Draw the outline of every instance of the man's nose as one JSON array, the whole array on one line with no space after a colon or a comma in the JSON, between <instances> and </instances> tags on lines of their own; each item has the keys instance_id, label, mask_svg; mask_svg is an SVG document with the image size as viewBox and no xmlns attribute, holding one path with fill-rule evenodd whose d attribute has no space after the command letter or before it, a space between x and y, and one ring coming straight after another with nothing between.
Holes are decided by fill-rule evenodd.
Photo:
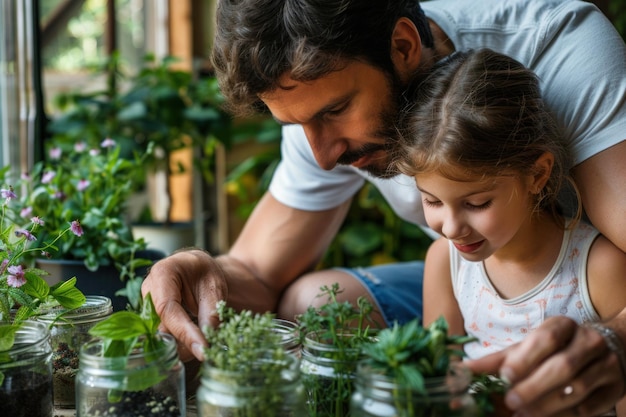
<instances>
[{"instance_id":1,"label":"man's nose","mask_svg":"<svg viewBox=\"0 0 626 417\"><path fill-rule=\"evenodd\" d=\"M312 150L314 156L319 166L325 170L332 170L337 164L337 162L340 157L347 149L347 147L343 141L339 140L339 135L334 133L329 130L322 127L304 127L305 133L309 144Z\"/></svg>"}]
</instances>

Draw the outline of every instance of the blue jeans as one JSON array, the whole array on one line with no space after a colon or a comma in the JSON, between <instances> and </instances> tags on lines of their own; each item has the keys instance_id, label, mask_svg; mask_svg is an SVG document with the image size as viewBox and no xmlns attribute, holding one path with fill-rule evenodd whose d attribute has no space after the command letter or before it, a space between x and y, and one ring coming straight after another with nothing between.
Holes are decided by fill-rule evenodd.
<instances>
[{"instance_id":1,"label":"blue jeans","mask_svg":"<svg viewBox=\"0 0 626 417\"><path fill-rule=\"evenodd\" d=\"M356 278L365 286L377 305L376 306L383 316L388 326L392 326L395 322L403 324L417 317L421 320L423 303L422 296L422 290L424 266L423 260L402 263L386 264L368 267L350 268L334 268L350 274Z\"/></svg>"}]
</instances>

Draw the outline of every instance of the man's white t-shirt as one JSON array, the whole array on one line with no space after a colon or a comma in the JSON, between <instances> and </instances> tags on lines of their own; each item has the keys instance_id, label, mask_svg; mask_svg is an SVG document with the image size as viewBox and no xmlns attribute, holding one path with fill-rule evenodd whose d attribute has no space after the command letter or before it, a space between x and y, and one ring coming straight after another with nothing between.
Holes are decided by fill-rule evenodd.
<instances>
[{"instance_id":1,"label":"man's white t-shirt","mask_svg":"<svg viewBox=\"0 0 626 417\"><path fill-rule=\"evenodd\" d=\"M487 48L509 55L533 70L539 77L544 99L555 116L564 137L572 147L576 164L626 139L626 46L609 21L593 4L581 1L563 0L432 0L421 3L427 17L433 20L450 38L456 50ZM375 178L365 172L349 166L338 166L326 172L317 165L301 126L284 126L281 148L282 158L270 185L270 191L277 200L288 206L304 210L323 210L337 206L356 193L367 179L378 188L401 218L425 227L420 195L412 178L401 175L388 179Z\"/></svg>"}]
</instances>

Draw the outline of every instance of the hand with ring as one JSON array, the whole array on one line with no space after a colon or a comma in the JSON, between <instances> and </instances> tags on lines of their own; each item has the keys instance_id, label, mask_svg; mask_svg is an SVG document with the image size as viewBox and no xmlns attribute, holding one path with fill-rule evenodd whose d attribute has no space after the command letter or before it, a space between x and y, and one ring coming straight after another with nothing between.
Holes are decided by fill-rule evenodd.
<instances>
[{"instance_id":1,"label":"hand with ring","mask_svg":"<svg viewBox=\"0 0 626 417\"><path fill-rule=\"evenodd\" d=\"M467 365L476 373L498 374L510 383L510 388L505 397L505 405L518 415L547 417L554 416L597 416L612 411L619 399L623 397L626 387L623 369L618 356L600 331L590 326L581 326L569 318L561 317L554 317L547 320L523 341L500 352L475 360L467 361ZM620 404L617 405L618 416L626 414L619 414Z\"/></svg>"}]
</instances>

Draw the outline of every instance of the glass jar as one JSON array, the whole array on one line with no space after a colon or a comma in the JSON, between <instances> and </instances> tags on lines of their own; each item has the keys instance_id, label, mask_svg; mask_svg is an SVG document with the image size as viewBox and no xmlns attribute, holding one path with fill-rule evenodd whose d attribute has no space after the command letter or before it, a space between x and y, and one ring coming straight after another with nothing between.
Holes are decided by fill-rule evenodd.
<instances>
[{"instance_id":1,"label":"glass jar","mask_svg":"<svg viewBox=\"0 0 626 417\"><path fill-rule=\"evenodd\" d=\"M301 354L301 367L303 385L306 392L309 417L320 417L324 416L345 417L350 415L349 406L352 393L354 389L354 380L356 373L356 368L361 355L359 348L353 348L339 347L329 341L321 339L314 332L304 337ZM354 335L348 334L340 337L350 338Z\"/></svg>"},{"instance_id":2,"label":"glass jar","mask_svg":"<svg viewBox=\"0 0 626 417\"><path fill-rule=\"evenodd\" d=\"M299 357L301 348L299 338L298 328L296 323L282 319L272 319L273 325L272 330L281 335L281 344L287 352Z\"/></svg>"},{"instance_id":3,"label":"glass jar","mask_svg":"<svg viewBox=\"0 0 626 417\"><path fill-rule=\"evenodd\" d=\"M385 375L381 375L379 370L375 371L363 364L359 364L355 381L355 390L352 396L350 405L352 417L469 417L478 415L474 400L468 391L471 380L471 374L468 369L458 365L453 366L448 376L428 378L424 381L424 389L420 390L400 384L394 379Z\"/></svg>"},{"instance_id":4,"label":"glass jar","mask_svg":"<svg viewBox=\"0 0 626 417\"><path fill-rule=\"evenodd\" d=\"M50 343L50 332L44 323L29 320L22 323L15 336L13 347L7 351L0 352L0 405L3 416L20 417L49 417L53 415L53 396L52 373L52 349Z\"/></svg>"},{"instance_id":5,"label":"glass jar","mask_svg":"<svg viewBox=\"0 0 626 417\"><path fill-rule=\"evenodd\" d=\"M61 308L48 310L39 320L44 321L50 326L51 342L53 353L53 371L54 403L57 408L75 408L75 378L78 368L80 347L92 338L88 332L93 326L107 317L112 313L112 303L108 297L100 296L86 296L86 302L79 308L66 312ZM58 314L63 315L57 319Z\"/></svg>"},{"instance_id":6,"label":"glass jar","mask_svg":"<svg viewBox=\"0 0 626 417\"><path fill-rule=\"evenodd\" d=\"M293 355L287 355L279 362L270 359L258 361L258 366L247 372L228 371L217 368L204 361L201 384L196 394L198 417L303 417L306 413L304 390L301 384L298 358Z\"/></svg>"},{"instance_id":7,"label":"glass jar","mask_svg":"<svg viewBox=\"0 0 626 417\"><path fill-rule=\"evenodd\" d=\"M177 353L176 340L170 334L158 334L165 345L156 351L148 353L141 348L136 349L127 357L103 357L103 342L99 339L88 342L81 347L80 354L79 370L76 377L76 417L83 417L119 417L149 415L153 417L184 417L186 413L185 392L185 374L183 365Z\"/></svg>"}]
</instances>

